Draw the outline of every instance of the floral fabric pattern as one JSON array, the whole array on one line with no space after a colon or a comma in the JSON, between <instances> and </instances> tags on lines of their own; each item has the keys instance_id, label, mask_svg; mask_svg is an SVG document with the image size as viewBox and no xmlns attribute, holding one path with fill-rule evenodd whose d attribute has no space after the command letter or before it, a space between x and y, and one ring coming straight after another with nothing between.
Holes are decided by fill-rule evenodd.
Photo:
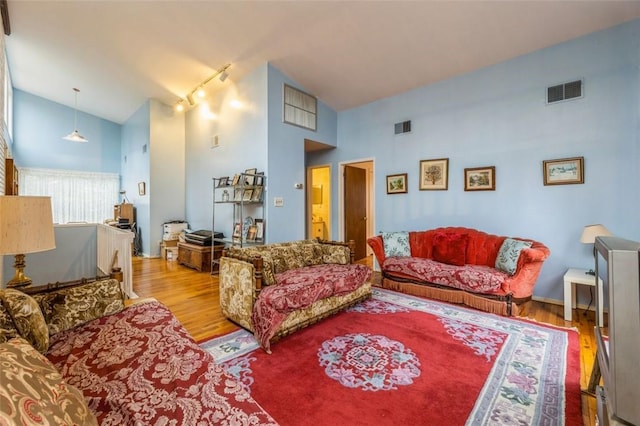
<instances>
[{"instance_id":1,"label":"floral fabric pattern","mask_svg":"<svg viewBox=\"0 0 640 426\"><path fill-rule=\"evenodd\" d=\"M87 405L81 392L76 388L66 383L56 369L44 356L39 353L25 340L19 337L0 345L0 414L0 424L47 425L77 425L90 426L98 424L96 418Z\"/></svg>"},{"instance_id":2,"label":"floral fabric pattern","mask_svg":"<svg viewBox=\"0 0 640 426\"><path fill-rule=\"evenodd\" d=\"M96 415L101 425L166 425L170 424L199 425L220 423L254 425L276 423L229 374L216 364L210 354L200 348L166 307L158 302L134 304L117 314L104 317L54 335L47 355L69 384L77 386L84 394L90 408Z\"/></svg>"},{"instance_id":3,"label":"floral fabric pattern","mask_svg":"<svg viewBox=\"0 0 640 426\"><path fill-rule=\"evenodd\" d=\"M346 294L353 291L368 281L371 275L371 270L364 265L354 264L344 265L324 264L290 270L277 276L278 284L274 286L270 286L262 290L253 308L252 320L257 339L265 349L269 350L269 342L280 326L287 314L297 310L311 306L316 301L334 296Z\"/></svg>"},{"instance_id":4,"label":"floral fabric pattern","mask_svg":"<svg viewBox=\"0 0 640 426\"><path fill-rule=\"evenodd\" d=\"M37 302L30 296L15 289L6 289L2 297L4 305L12 319L20 335L32 345L41 353L45 353L49 347L49 333L45 319Z\"/></svg>"},{"instance_id":5,"label":"floral fabric pattern","mask_svg":"<svg viewBox=\"0 0 640 426\"><path fill-rule=\"evenodd\" d=\"M495 268L505 272L510 275L514 275L516 271L518 260L523 249L531 247L531 242L517 240L510 238L506 238L500 248L496 259Z\"/></svg>"},{"instance_id":6,"label":"floral fabric pattern","mask_svg":"<svg viewBox=\"0 0 640 426\"><path fill-rule=\"evenodd\" d=\"M430 259L409 257L405 258L392 257L386 259L383 267L384 271L392 274L397 273L419 280L468 291L482 293L495 293L501 291L503 284L510 278L507 274L494 268L482 265L473 265L455 266L435 261Z\"/></svg>"},{"instance_id":7,"label":"floral fabric pattern","mask_svg":"<svg viewBox=\"0 0 640 426\"><path fill-rule=\"evenodd\" d=\"M13 322L9 313L2 302L3 295L3 291L0 291L0 343L4 343L15 337L19 336L18 330Z\"/></svg>"},{"instance_id":8,"label":"floral fabric pattern","mask_svg":"<svg viewBox=\"0 0 640 426\"><path fill-rule=\"evenodd\" d=\"M37 294L32 297L39 303L47 324L50 336L106 315L111 315L121 311L124 307L124 297L118 281L114 279L93 282L79 286L61 289L50 293Z\"/></svg>"},{"instance_id":9,"label":"floral fabric pattern","mask_svg":"<svg viewBox=\"0 0 640 426\"><path fill-rule=\"evenodd\" d=\"M230 318L239 325L249 330L253 331L253 327L251 319L251 310L255 296L255 282L253 274L253 269L245 262L232 258L225 257L221 259L220 266L219 284L220 292L220 304L222 312L227 318Z\"/></svg>"},{"instance_id":10,"label":"floral fabric pattern","mask_svg":"<svg viewBox=\"0 0 640 426\"><path fill-rule=\"evenodd\" d=\"M411 256L411 253L409 241L409 232L382 232L381 234L384 246L384 252L386 257L406 257Z\"/></svg>"}]
</instances>

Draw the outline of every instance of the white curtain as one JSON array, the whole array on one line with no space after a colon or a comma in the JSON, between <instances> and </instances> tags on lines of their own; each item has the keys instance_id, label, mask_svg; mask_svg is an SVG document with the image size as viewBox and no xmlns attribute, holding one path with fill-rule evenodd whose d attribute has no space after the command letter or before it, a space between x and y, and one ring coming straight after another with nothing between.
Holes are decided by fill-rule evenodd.
<instances>
[{"instance_id":1,"label":"white curtain","mask_svg":"<svg viewBox=\"0 0 640 426\"><path fill-rule=\"evenodd\" d=\"M30 195L51 196L52 200L53 218L54 223L86 222L93 223L102 223L107 219L114 217L113 206L118 203L119 187L119 174L46 169L20 168L19 181L20 195Z\"/></svg>"}]
</instances>

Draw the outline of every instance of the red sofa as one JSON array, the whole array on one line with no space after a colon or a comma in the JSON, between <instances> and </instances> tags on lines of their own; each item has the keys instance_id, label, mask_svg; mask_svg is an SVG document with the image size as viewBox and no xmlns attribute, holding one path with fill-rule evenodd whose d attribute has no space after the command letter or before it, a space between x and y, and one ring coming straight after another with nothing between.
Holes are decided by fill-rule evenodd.
<instances>
[{"instance_id":1,"label":"red sofa","mask_svg":"<svg viewBox=\"0 0 640 426\"><path fill-rule=\"evenodd\" d=\"M382 287L406 293L469 306L489 312L510 316L518 316L522 304L530 300L543 263L550 253L549 249L541 242L520 238L511 239L530 243L531 247L522 249L515 265L515 271L512 275L496 268L496 259L503 244L507 237L488 234L474 229L459 227L444 227L425 231L412 231L408 233L410 255L402 256L385 256L385 245L382 235L369 238L367 242L373 251L382 272ZM443 251L459 250L451 262L440 262Z\"/></svg>"}]
</instances>

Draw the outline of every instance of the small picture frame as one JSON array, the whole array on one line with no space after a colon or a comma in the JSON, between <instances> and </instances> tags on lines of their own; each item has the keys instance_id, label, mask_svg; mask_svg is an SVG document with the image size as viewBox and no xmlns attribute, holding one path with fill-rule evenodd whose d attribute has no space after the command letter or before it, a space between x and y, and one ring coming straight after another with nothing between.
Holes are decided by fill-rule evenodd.
<instances>
[{"instance_id":1,"label":"small picture frame","mask_svg":"<svg viewBox=\"0 0 640 426\"><path fill-rule=\"evenodd\" d=\"M254 185L259 186L263 186L264 182L264 172L260 172L256 174L255 179Z\"/></svg>"},{"instance_id":2,"label":"small picture frame","mask_svg":"<svg viewBox=\"0 0 640 426\"><path fill-rule=\"evenodd\" d=\"M256 228L256 232L255 241L263 241L264 237L264 223L263 219L255 219L254 224Z\"/></svg>"},{"instance_id":3,"label":"small picture frame","mask_svg":"<svg viewBox=\"0 0 640 426\"><path fill-rule=\"evenodd\" d=\"M242 236L242 226L240 222L236 222L234 225L232 236L233 240L241 240Z\"/></svg>"},{"instance_id":4,"label":"small picture frame","mask_svg":"<svg viewBox=\"0 0 640 426\"><path fill-rule=\"evenodd\" d=\"M253 190L251 189L245 189L243 193L242 200L243 201L251 201L253 193Z\"/></svg>"},{"instance_id":5,"label":"small picture frame","mask_svg":"<svg viewBox=\"0 0 640 426\"><path fill-rule=\"evenodd\" d=\"M257 168L253 168L249 169L245 169L245 178L246 179L245 184L250 186L254 185L255 180L255 176L257 172Z\"/></svg>"},{"instance_id":6,"label":"small picture frame","mask_svg":"<svg viewBox=\"0 0 640 426\"><path fill-rule=\"evenodd\" d=\"M251 195L251 201L256 202L260 202L262 197L263 189L261 186L258 186L253 189L252 197Z\"/></svg>"},{"instance_id":7,"label":"small picture frame","mask_svg":"<svg viewBox=\"0 0 640 426\"><path fill-rule=\"evenodd\" d=\"M464 175L465 183L464 190L467 191L495 191L495 166L490 166L488 167L464 168Z\"/></svg>"},{"instance_id":8,"label":"small picture frame","mask_svg":"<svg viewBox=\"0 0 640 426\"><path fill-rule=\"evenodd\" d=\"M234 191L234 197L233 201L238 202L242 201L243 199L243 189L239 188L236 188Z\"/></svg>"},{"instance_id":9,"label":"small picture frame","mask_svg":"<svg viewBox=\"0 0 640 426\"><path fill-rule=\"evenodd\" d=\"M448 190L448 166L449 158L443 158L439 159L420 160L419 177L419 190Z\"/></svg>"},{"instance_id":10,"label":"small picture frame","mask_svg":"<svg viewBox=\"0 0 640 426\"><path fill-rule=\"evenodd\" d=\"M220 177L218 181L218 187L223 187L228 186L229 177L227 176L223 177Z\"/></svg>"},{"instance_id":11,"label":"small picture frame","mask_svg":"<svg viewBox=\"0 0 640 426\"><path fill-rule=\"evenodd\" d=\"M584 157L571 157L573 158L568 158L549 160L543 160L543 181L544 185L584 184Z\"/></svg>"},{"instance_id":12,"label":"small picture frame","mask_svg":"<svg viewBox=\"0 0 640 426\"><path fill-rule=\"evenodd\" d=\"M138 192L140 196L144 196L146 193L146 186L145 182L139 182L138 185Z\"/></svg>"},{"instance_id":13,"label":"small picture frame","mask_svg":"<svg viewBox=\"0 0 640 426\"><path fill-rule=\"evenodd\" d=\"M256 225L253 225L249 226L247 233L246 241L250 242L254 242L256 241L257 233L257 227Z\"/></svg>"},{"instance_id":14,"label":"small picture frame","mask_svg":"<svg viewBox=\"0 0 640 426\"><path fill-rule=\"evenodd\" d=\"M240 174L235 174L232 181L231 185L235 186L239 184L240 180Z\"/></svg>"},{"instance_id":15,"label":"small picture frame","mask_svg":"<svg viewBox=\"0 0 640 426\"><path fill-rule=\"evenodd\" d=\"M404 174L387 175L386 180L387 194L394 194L407 193L407 173L402 173Z\"/></svg>"}]
</instances>

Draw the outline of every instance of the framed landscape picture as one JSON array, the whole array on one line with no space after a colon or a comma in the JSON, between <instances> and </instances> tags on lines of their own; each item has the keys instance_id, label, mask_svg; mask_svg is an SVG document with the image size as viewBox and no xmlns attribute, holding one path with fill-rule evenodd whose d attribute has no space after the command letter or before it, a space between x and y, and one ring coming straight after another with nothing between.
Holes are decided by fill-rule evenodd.
<instances>
[{"instance_id":1,"label":"framed landscape picture","mask_svg":"<svg viewBox=\"0 0 640 426\"><path fill-rule=\"evenodd\" d=\"M419 187L420 190L448 190L448 158L438 159L422 160L420 161L419 180L420 178Z\"/></svg>"},{"instance_id":2,"label":"framed landscape picture","mask_svg":"<svg viewBox=\"0 0 640 426\"><path fill-rule=\"evenodd\" d=\"M582 184L584 183L584 157L575 157L571 158L568 158L543 161L543 179L544 185Z\"/></svg>"},{"instance_id":3,"label":"framed landscape picture","mask_svg":"<svg viewBox=\"0 0 640 426\"><path fill-rule=\"evenodd\" d=\"M255 224L256 230L255 241L263 241L264 237L264 223L263 219L255 219L254 226Z\"/></svg>"},{"instance_id":4,"label":"framed landscape picture","mask_svg":"<svg viewBox=\"0 0 640 426\"><path fill-rule=\"evenodd\" d=\"M403 173L405 174L386 175L387 194L392 194L407 193L407 173Z\"/></svg>"},{"instance_id":5,"label":"framed landscape picture","mask_svg":"<svg viewBox=\"0 0 640 426\"><path fill-rule=\"evenodd\" d=\"M489 167L465 168L464 173L465 184L464 191L472 191L495 190L495 166L491 166Z\"/></svg>"}]
</instances>

